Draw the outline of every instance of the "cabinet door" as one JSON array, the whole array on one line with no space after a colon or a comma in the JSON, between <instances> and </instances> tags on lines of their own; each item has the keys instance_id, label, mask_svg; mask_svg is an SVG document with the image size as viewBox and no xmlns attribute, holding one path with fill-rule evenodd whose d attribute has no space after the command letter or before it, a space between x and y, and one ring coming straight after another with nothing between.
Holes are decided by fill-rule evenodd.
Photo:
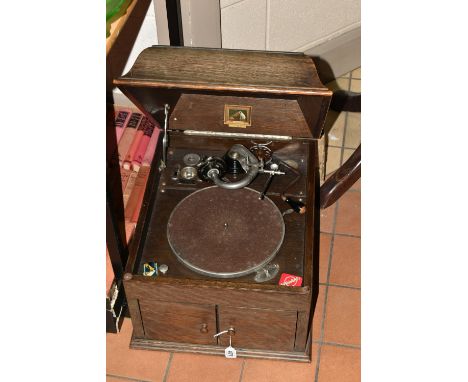
<instances>
[{"instance_id":1,"label":"cabinet door","mask_svg":"<svg viewBox=\"0 0 468 382\"><path fill-rule=\"evenodd\" d=\"M235 333L232 337L232 346L236 348L264 349L269 350L294 351L294 346L297 316L297 311L278 311L258 309L239 308L219 306L219 327L220 331L229 329L231 327L235 328ZM220 336L220 343L223 347L229 345L229 336L225 334Z\"/></svg>"},{"instance_id":2,"label":"cabinet door","mask_svg":"<svg viewBox=\"0 0 468 382\"><path fill-rule=\"evenodd\" d=\"M146 338L156 340L174 342L200 344L216 344L216 340L213 336L216 332L216 313L214 305L201 305L163 302L157 301L144 301L140 300L140 309Z\"/></svg>"}]
</instances>

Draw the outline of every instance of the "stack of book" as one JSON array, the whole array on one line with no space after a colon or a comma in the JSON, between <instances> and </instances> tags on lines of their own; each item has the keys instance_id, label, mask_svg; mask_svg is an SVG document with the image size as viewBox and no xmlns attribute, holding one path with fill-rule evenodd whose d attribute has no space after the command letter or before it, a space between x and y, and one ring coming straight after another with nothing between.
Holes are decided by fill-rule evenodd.
<instances>
[{"instance_id":1,"label":"stack of book","mask_svg":"<svg viewBox=\"0 0 468 382\"><path fill-rule=\"evenodd\" d=\"M149 174L151 164L155 151L160 129L159 125L156 126L151 122L141 112L127 108L115 107L115 121L118 145L119 162L121 167L121 175L127 237L127 243L131 240L138 219Z\"/></svg>"},{"instance_id":2,"label":"stack of book","mask_svg":"<svg viewBox=\"0 0 468 382\"><path fill-rule=\"evenodd\" d=\"M161 126L152 124L140 111L133 109L115 106L115 123L122 185L123 199L125 215L125 227L127 244L131 241L138 219L149 174L151 165L155 152ZM106 286L106 293L109 297L114 276L108 253L106 253L107 257Z\"/></svg>"}]
</instances>

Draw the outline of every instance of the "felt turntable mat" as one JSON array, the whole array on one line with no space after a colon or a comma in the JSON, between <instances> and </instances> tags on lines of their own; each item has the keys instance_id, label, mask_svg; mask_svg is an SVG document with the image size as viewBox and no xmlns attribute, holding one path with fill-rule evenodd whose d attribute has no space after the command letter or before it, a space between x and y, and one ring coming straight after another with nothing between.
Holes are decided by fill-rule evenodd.
<instances>
[{"instance_id":1,"label":"felt turntable mat","mask_svg":"<svg viewBox=\"0 0 468 382\"><path fill-rule=\"evenodd\" d=\"M249 188L243 188L235 190L228 190L215 186L202 189L191 194L185 198L175 207L168 221L167 232L168 241L174 253L181 262L191 269L202 274L215 277L237 277L254 272L272 260L281 246L285 232L285 228L282 214L273 202L267 196L263 200L259 200L260 193Z\"/></svg>"}]
</instances>

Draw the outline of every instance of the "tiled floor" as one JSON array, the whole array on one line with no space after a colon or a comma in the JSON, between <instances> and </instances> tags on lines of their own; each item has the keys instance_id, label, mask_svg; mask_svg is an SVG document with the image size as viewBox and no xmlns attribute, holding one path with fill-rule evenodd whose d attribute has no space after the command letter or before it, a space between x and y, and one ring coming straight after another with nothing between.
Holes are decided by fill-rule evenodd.
<instances>
[{"instance_id":1,"label":"tiled floor","mask_svg":"<svg viewBox=\"0 0 468 382\"><path fill-rule=\"evenodd\" d=\"M360 276L360 180L335 205L321 212L320 271L320 290L314 317L312 355L312 363L308 364L293 362L247 359L228 360L221 357L128 349L132 329L130 320L125 319L120 334L107 334L107 382L127 381L208 382L212 381L221 382L271 382L288 380L298 382L353 382L360 381ZM341 113L330 127L327 175L333 171L346 160L360 141L360 115L356 113ZM360 91L360 68L328 85L333 88L337 85L346 90Z\"/></svg>"}]
</instances>

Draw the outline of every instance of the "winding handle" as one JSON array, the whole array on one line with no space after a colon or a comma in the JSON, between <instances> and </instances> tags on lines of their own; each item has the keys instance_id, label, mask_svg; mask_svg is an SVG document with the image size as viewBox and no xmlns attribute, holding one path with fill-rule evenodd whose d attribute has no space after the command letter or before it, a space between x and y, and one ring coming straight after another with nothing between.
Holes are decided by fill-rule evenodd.
<instances>
[{"instance_id":1,"label":"winding handle","mask_svg":"<svg viewBox=\"0 0 468 382\"><path fill-rule=\"evenodd\" d=\"M335 172L327 179L320 189L320 208L324 209L330 206L338 200L361 176L361 144L359 146L347 161Z\"/></svg>"}]
</instances>

